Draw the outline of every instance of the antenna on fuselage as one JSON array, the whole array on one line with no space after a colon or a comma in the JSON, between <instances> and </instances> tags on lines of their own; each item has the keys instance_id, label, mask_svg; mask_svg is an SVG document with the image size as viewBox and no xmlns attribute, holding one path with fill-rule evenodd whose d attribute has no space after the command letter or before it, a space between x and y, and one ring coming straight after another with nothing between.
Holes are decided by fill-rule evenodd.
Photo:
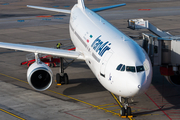
<instances>
[{"instance_id":1,"label":"antenna on fuselage","mask_svg":"<svg viewBox=\"0 0 180 120\"><path fill-rule=\"evenodd\" d=\"M85 9L84 0L78 0L78 4L79 8L84 9Z\"/></svg>"}]
</instances>

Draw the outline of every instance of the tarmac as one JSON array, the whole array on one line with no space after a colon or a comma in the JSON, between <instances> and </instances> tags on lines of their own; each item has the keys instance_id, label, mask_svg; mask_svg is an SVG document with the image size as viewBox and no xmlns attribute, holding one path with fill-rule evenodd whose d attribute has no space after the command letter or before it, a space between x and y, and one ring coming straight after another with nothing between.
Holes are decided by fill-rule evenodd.
<instances>
[{"instance_id":1,"label":"tarmac","mask_svg":"<svg viewBox=\"0 0 180 120\"><path fill-rule=\"evenodd\" d=\"M0 49L0 120L65 120L69 119L74 120L121 120L125 119L144 120L176 120L180 119L180 92L180 87L171 85L164 77L160 75L159 67L154 67L152 83L147 92L139 96L136 96L129 100L133 115L133 118L122 118L119 115L120 108L112 96L99 82L85 63L77 60L68 67L65 71L69 75L70 83L66 85L57 86L55 82L52 85L48 90L42 92L38 92L32 89L28 84L26 78L27 66L21 66L20 63L26 60L26 55L30 53L4 49ZM8 0L0 2L0 41L3 42L18 43L38 46L51 47L55 47L58 41L63 44L62 49L67 49L73 47L69 34L69 15L65 14L32 9L26 7L26 5L33 5L58 8L67 9L71 9L76 2L76 0L63 0L59 1L53 0L30 0ZM167 31L174 35L180 35L179 31L180 27L179 21L180 15L180 1L174 0L151 0L150 2L147 0L115 0L111 1L107 0L85 0L85 5L89 8L93 8L123 3L126 2L126 6L110 10L104 11L98 13L121 31L130 36L134 35L138 35L142 33L150 33L148 30L142 30L134 31L127 28L127 20L130 19L142 18L149 21L160 29ZM54 74L54 79L55 81L55 74L59 71L59 67L54 67L52 70ZM141 41L137 40L140 45Z\"/></svg>"}]
</instances>

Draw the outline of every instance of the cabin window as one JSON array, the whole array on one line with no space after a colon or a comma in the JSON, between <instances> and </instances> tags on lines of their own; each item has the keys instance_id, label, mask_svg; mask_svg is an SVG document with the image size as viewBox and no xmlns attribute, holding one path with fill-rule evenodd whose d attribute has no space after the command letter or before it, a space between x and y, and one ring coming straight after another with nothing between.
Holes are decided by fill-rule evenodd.
<instances>
[{"instance_id":1,"label":"cabin window","mask_svg":"<svg viewBox=\"0 0 180 120\"><path fill-rule=\"evenodd\" d=\"M136 66L137 72L141 72L144 71L144 67L142 66Z\"/></svg>"},{"instance_id":2,"label":"cabin window","mask_svg":"<svg viewBox=\"0 0 180 120\"><path fill-rule=\"evenodd\" d=\"M126 71L131 72L136 72L135 69L135 67L133 66L126 66Z\"/></svg>"}]
</instances>

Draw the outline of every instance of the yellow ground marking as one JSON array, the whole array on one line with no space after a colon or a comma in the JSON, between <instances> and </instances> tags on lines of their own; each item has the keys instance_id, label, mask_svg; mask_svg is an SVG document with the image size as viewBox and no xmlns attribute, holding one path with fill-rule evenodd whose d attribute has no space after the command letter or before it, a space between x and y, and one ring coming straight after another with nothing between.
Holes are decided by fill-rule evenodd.
<instances>
[{"instance_id":1,"label":"yellow ground marking","mask_svg":"<svg viewBox=\"0 0 180 120\"><path fill-rule=\"evenodd\" d=\"M21 82L28 83L28 82L22 80L9 76L2 73L0 73L0 75L13 79L14 79Z\"/></svg>"},{"instance_id":2,"label":"yellow ground marking","mask_svg":"<svg viewBox=\"0 0 180 120\"><path fill-rule=\"evenodd\" d=\"M113 105L113 106L102 107L102 108L106 108L115 107L119 105Z\"/></svg>"},{"instance_id":3,"label":"yellow ground marking","mask_svg":"<svg viewBox=\"0 0 180 120\"><path fill-rule=\"evenodd\" d=\"M123 107L117 98L112 92L111 94L114 98L121 108Z\"/></svg>"},{"instance_id":4,"label":"yellow ground marking","mask_svg":"<svg viewBox=\"0 0 180 120\"><path fill-rule=\"evenodd\" d=\"M61 86L61 84L56 84L59 86Z\"/></svg>"},{"instance_id":5,"label":"yellow ground marking","mask_svg":"<svg viewBox=\"0 0 180 120\"><path fill-rule=\"evenodd\" d=\"M112 113L114 115L120 116L120 114L115 112L112 111L114 111L121 110L119 109L114 110L110 110L104 109L107 107L104 108L99 106L105 106L114 104L115 103L106 104L97 106L90 103L88 103L84 101L78 99L65 95L61 93L56 92L48 89L47 91L60 95L66 97L77 101L88 105L98 109L100 109L106 112ZM12 77L8 75L1 73L0 74L0 75L13 79L24 83L28 84L28 82L18 79L14 77ZM121 107L123 107L117 98L113 93L111 93L114 98ZM26 120L22 118L11 113L7 111L5 112L7 113L18 118L22 120ZM121 118L128 118L125 116L121 116ZM130 117L129 119L132 120L136 120ZM1 109L0 110L4 112L6 111L2 109ZM116 104L115 106L117 106Z\"/></svg>"},{"instance_id":6,"label":"yellow ground marking","mask_svg":"<svg viewBox=\"0 0 180 120\"><path fill-rule=\"evenodd\" d=\"M77 101L88 105L98 109L104 110L105 112L109 112L113 114L114 115L118 115L119 117L119 113L116 113L110 110L105 109L98 106L94 105L90 103L88 103L84 101L71 97L58 92L53 91L48 89L47 91L60 95L66 97Z\"/></svg>"},{"instance_id":7,"label":"yellow ground marking","mask_svg":"<svg viewBox=\"0 0 180 120\"><path fill-rule=\"evenodd\" d=\"M94 105L90 103L88 103L84 101L78 99L65 95L61 93L56 92L48 89L47 91L60 95L66 97L77 101L88 105L98 109L104 110L106 112L112 113L114 115L118 115L119 117L119 113L116 113L110 110L105 109L98 106ZM0 75L5 76L12 79L17 80L24 83L28 84L29 83L22 80L18 79L14 77L9 76L2 73L0 73Z\"/></svg>"},{"instance_id":8,"label":"yellow ground marking","mask_svg":"<svg viewBox=\"0 0 180 120\"><path fill-rule=\"evenodd\" d=\"M121 116L121 118L126 118L126 116Z\"/></svg>"},{"instance_id":9,"label":"yellow ground marking","mask_svg":"<svg viewBox=\"0 0 180 120\"><path fill-rule=\"evenodd\" d=\"M129 120L134 120L133 117L134 116L128 116Z\"/></svg>"},{"instance_id":10,"label":"yellow ground marking","mask_svg":"<svg viewBox=\"0 0 180 120\"><path fill-rule=\"evenodd\" d=\"M132 112L135 112L137 110L132 110Z\"/></svg>"},{"instance_id":11,"label":"yellow ground marking","mask_svg":"<svg viewBox=\"0 0 180 120\"><path fill-rule=\"evenodd\" d=\"M25 119L18 116L5 110L0 108L0 112L1 111L15 117L21 120L25 120Z\"/></svg>"},{"instance_id":12,"label":"yellow ground marking","mask_svg":"<svg viewBox=\"0 0 180 120\"><path fill-rule=\"evenodd\" d=\"M116 109L114 110L110 110L113 111L120 111L122 109Z\"/></svg>"},{"instance_id":13,"label":"yellow ground marking","mask_svg":"<svg viewBox=\"0 0 180 120\"><path fill-rule=\"evenodd\" d=\"M106 106L114 104L115 103L111 103L109 104L97 105L100 106Z\"/></svg>"}]
</instances>

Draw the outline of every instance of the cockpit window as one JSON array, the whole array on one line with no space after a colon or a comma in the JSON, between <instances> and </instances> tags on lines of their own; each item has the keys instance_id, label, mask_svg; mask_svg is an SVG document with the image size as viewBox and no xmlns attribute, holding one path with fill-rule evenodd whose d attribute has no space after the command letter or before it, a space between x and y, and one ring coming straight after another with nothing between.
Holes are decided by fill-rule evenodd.
<instances>
[{"instance_id":1,"label":"cockpit window","mask_svg":"<svg viewBox=\"0 0 180 120\"><path fill-rule=\"evenodd\" d=\"M129 72L134 72L132 73L137 72L141 72L146 70L146 66L148 65L145 64L141 66L126 66L122 64L119 64L116 69L116 70L121 71L125 71L125 70Z\"/></svg>"},{"instance_id":2,"label":"cockpit window","mask_svg":"<svg viewBox=\"0 0 180 120\"><path fill-rule=\"evenodd\" d=\"M125 66L124 64L121 70L121 71L125 71Z\"/></svg>"},{"instance_id":3,"label":"cockpit window","mask_svg":"<svg viewBox=\"0 0 180 120\"><path fill-rule=\"evenodd\" d=\"M116 69L116 70L120 70L123 65L121 63Z\"/></svg>"},{"instance_id":4,"label":"cockpit window","mask_svg":"<svg viewBox=\"0 0 180 120\"><path fill-rule=\"evenodd\" d=\"M133 72L135 72L135 67L133 66L126 66L126 71Z\"/></svg>"},{"instance_id":5,"label":"cockpit window","mask_svg":"<svg viewBox=\"0 0 180 120\"><path fill-rule=\"evenodd\" d=\"M149 69L148 65L145 63L144 62L144 67L145 71Z\"/></svg>"},{"instance_id":6,"label":"cockpit window","mask_svg":"<svg viewBox=\"0 0 180 120\"><path fill-rule=\"evenodd\" d=\"M117 65L119 66L115 69L121 71L125 71L125 65L121 64L119 65Z\"/></svg>"},{"instance_id":7,"label":"cockpit window","mask_svg":"<svg viewBox=\"0 0 180 120\"><path fill-rule=\"evenodd\" d=\"M136 66L137 72L139 72L144 71L144 67L142 66Z\"/></svg>"}]
</instances>

